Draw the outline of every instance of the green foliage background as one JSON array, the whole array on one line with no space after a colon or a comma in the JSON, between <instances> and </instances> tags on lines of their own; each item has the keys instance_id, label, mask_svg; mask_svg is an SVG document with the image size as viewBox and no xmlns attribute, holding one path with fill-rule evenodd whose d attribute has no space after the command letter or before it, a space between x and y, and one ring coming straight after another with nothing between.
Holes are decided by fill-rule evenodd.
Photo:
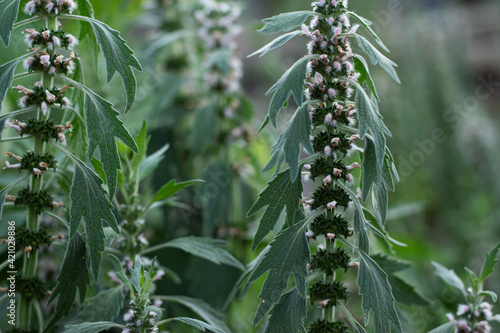
<instances>
[{"instance_id":1,"label":"green foliage background","mask_svg":"<svg viewBox=\"0 0 500 333\"><path fill-rule=\"evenodd\" d=\"M396 255L413 263L414 267L399 273L415 285L431 302L431 306L401 306L404 332L423 332L446 321L444 313L454 311L460 297L436 278L430 261L436 261L464 276L464 265L478 271L485 252L497 242L500 234L500 133L500 85L480 89L482 81L500 82L500 27L498 19L499 1L391 0L384 1L350 0L351 7L360 14L373 21L377 32L392 51L390 57L400 66L397 70L402 84L396 87L378 67L373 69L381 101L380 109L393 136L388 141L402 179L389 198L388 228L394 238L407 244L407 248L395 247ZM305 43L298 38L263 60L245 57L273 38L256 34L261 19L284 12L309 9L310 1L262 0L243 1L243 33L238 40L239 50L244 66L244 89L255 109L256 115L248 125L256 131L264 118L271 97L264 97L265 92L297 58L305 52ZM185 295L202 299L220 309L240 274L237 269L196 259L179 250L169 249L158 254L160 263L179 273L184 283L178 284L164 280L158 287L158 293L170 295ZM167 130L177 125L177 119L184 110L177 109L169 102L165 108L151 106L152 101L169 94L164 82L170 82L175 95L176 82L167 73L159 77L153 67L138 74L138 94L136 105L124 119L127 127L137 135L144 118L153 129L150 149L152 153L166 144L187 140L189 133L173 135ZM150 42L145 42L152 16L145 13L143 0L93 1L96 17L122 33L143 63L148 61L141 52ZM182 236L203 234L202 224L195 219L186 219L185 209L169 208L148 218L152 244ZM206 165L201 163L191 166L192 170L179 170L182 157L175 154L176 149L170 149L149 185L141 190L143 195L152 196L160 186L175 178L178 182L193 179L193 174L204 175ZM235 299L228 309L226 321L234 332L258 332L251 325L254 311L258 304L258 293L263 281L262 277L242 300ZM245 264L257 256L251 250L252 236L256 229L255 217L237 221L237 237L226 236L232 252ZM87 60L102 76L86 78L88 82L99 81L93 86L94 91L114 103L117 109L125 109L125 97L118 77L106 86L103 61ZM244 162L263 167L269 157L273 131L263 131L248 148L248 157L240 151L233 155ZM246 212L272 174L253 175L239 210ZM487 289L500 293L500 275L497 271L486 283ZM190 315L187 309L176 305L167 307L168 316ZM199 186L183 197L186 205L194 206L193 198L201 191ZM25 50L20 38L14 35L12 52L20 54ZM9 91L5 109L14 111L17 95ZM0 45L0 63L4 63L13 57ZM9 219L21 220L25 211L9 211ZM13 180L3 174L0 180L2 186ZM174 326L174 332L190 332L189 328ZM9 149L9 145L1 145L0 157ZM1 223L0 234L5 235L6 225ZM87 41L81 47L91 49Z\"/></svg>"}]
</instances>

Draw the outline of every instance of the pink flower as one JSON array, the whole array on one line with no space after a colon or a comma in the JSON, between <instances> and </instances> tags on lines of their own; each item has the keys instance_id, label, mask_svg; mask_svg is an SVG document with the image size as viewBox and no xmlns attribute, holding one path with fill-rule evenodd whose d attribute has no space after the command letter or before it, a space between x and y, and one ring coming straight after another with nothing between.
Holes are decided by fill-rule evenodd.
<instances>
[{"instance_id":1,"label":"pink flower","mask_svg":"<svg viewBox=\"0 0 500 333\"><path fill-rule=\"evenodd\" d=\"M327 209L330 210L336 209L335 208L337 204L337 202L335 201L331 201L333 202L329 202L327 205Z\"/></svg>"}]
</instances>

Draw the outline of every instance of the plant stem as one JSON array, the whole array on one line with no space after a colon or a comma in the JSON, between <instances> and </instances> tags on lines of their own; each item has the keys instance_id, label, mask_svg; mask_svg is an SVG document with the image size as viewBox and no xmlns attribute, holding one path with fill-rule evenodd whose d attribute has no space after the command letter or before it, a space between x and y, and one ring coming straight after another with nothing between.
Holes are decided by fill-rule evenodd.
<instances>
[{"instance_id":1,"label":"plant stem","mask_svg":"<svg viewBox=\"0 0 500 333\"><path fill-rule=\"evenodd\" d=\"M32 300L21 295L21 299L19 309L19 325L22 330L30 331L30 327L32 306ZM37 274L38 256L38 251L34 250L33 251L30 256L25 256L23 264L23 277L26 279L34 278ZM39 216L34 207L29 207L28 212L28 217L26 226L28 231L35 232L39 230ZM37 193L41 191L43 187L43 175L37 176L33 175L30 184L30 190ZM40 138L34 137L34 141L33 152L38 155L43 155L45 151L45 143ZM52 89L54 78L44 73L42 76L42 86L48 90ZM57 30L57 17L47 17L46 20L47 26L49 30ZM46 121L49 117L49 111L47 111L45 115L40 108L37 116L38 120L42 120ZM54 49L48 53L52 56L54 53Z\"/></svg>"},{"instance_id":2,"label":"plant stem","mask_svg":"<svg viewBox=\"0 0 500 333\"><path fill-rule=\"evenodd\" d=\"M335 310L336 310L335 306L333 306L329 308L327 307L323 309L323 317L326 321L330 322L334 322L335 320ZM326 251L331 255L334 255L335 252L336 240L331 241L328 239L326 239L325 242ZM335 282L336 274L336 272L333 272L333 275L329 276L326 273L324 276L325 283L331 284Z\"/></svg>"}]
</instances>

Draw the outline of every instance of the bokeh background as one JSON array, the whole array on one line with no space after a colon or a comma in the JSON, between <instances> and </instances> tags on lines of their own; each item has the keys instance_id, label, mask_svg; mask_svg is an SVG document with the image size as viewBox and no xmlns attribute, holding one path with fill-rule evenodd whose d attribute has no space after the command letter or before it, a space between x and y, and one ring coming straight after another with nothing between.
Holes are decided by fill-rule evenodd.
<instances>
[{"instance_id":1,"label":"bokeh background","mask_svg":"<svg viewBox=\"0 0 500 333\"><path fill-rule=\"evenodd\" d=\"M455 0L350 0L350 8L373 22L373 27L392 52L387 55L399 65L398 71L402 84L397 86L381 69L373 67L372 72L381 98L380 109L393 136L388 142L402 179L389 198L390 211L387 228L394 238L408 245L393 248L399 257L412 263L414 267L402 273L430 302L427 306L400 306L405 332L425 332L446 321L445 313L454 311L461 298L434 276L431 260L455 270L461 277L465 277L464 266L479 271L486 252L500 240L500 19L500 2L492 0L459 1ZM167 143L171 145L166 158L142 193L150 197L159 186L174 178L179 181L206 176L206 158L185 158L183 145L189 136L189 115L195 113L201 95L203 66L199 65L200 42L193 36L172 33L187 31L196 34L196 22L188 14L197 1L184 0L142 1L92 0L97 18L120 30L144 65L144 71L137 74L139 85L137 106L123 119L135 134L145 118L148 122L152 137L151 153ZM282 48L262 58L245 57L272 39L255 32L261 25L260 20L283 12L310 9L310 1L262 0L240 1L242 34L237 38L238 50L243 66L242 90L254 112L245 125L252 138L236 145L226 166L238 165L249 170L245 180L231 191L222 186L220 190L232 197L216 205L238 207L238 212L219 215L212 229L204 229L207 206L202 186L183 193L182 202L193 209L186 214L186 208L169 208L148 217L151 243L191 234L219 237L228 240L230 250L246 264L257 255L249 250L257 218L246 218L245 213L272 175L259 173L269 157L270 147L280 131L272 128L256 133L265 116L270 98L264 94L289 66L305 53L305 41L297 38ZM183 281L180 285L170 281L159 283L157 293L172 295L182 294L203 299L218 308L222 308L240 273L235 269L213 265L174 250L159 253L160 263L178 272ZM235 298L227 310L228 323L235 332L257 332L259 328L252 328L251 323L258 301L260 279L241 301ZM88 74L87 81L97 80L103 83L96 91L120 107L123 103L123 91L117 78L105 86L105 77ZM21 42L14 42L10 49L0 48L0 64L25 50ZM500 276L497 271L486 283L486 289L500 292ZM5 110L12 110L17 96L9 92ZM183 308L168 307L168 315L187 314ZM102 62L87 60L99 73L104 73ZM84 54L90 45L83 42L79 53ZM289 118L283 112L278 128ZM20 218L23 211L9 213ZM10 180L2 175L2 186ZM181 332L185 329L179 326L172 331ZM2 155L9 146L1 146Z\"/></svg>"}]
</instances>

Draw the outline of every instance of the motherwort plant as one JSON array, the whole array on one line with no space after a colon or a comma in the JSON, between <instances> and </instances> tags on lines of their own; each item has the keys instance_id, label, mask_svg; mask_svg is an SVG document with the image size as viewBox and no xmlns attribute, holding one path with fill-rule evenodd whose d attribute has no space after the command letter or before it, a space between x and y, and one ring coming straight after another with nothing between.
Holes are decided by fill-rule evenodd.
<instances>
[{"instance_id":1,"label":"motherwort plant","mask_svg":"<svg viewBox=\"0 0 500 333\"><path fill-rule=\"evenodd\" d=\"M266 207L253 243L254 250L269 232L274 229L282 210L286 205L286 224L271 243L262 259L255 266L248 282L253 282L268 271L260 296L261 300L254 321L254 326L270 313L269 323L266 332L305 332L304 319L307 315L306 299L322 310L322 316L316 320L309 318L308 332L348 332L347 320L355 332L366 332L345 307L349 292L338 271L358 268L358 283L366 326L373 311L376 332L390 332L392 326L398 333L402 330L387 275L370 255L369 231L388 241L384 226L387 210L387 190L393 190L398 177L389 151L386 146L386 136L391 134L383 122L378 109L378 96L364 57L353 52L350 42L355 40L373 64L379 64L395 81L399 82L394 63L377 50L367 39L356 32L364 27L382 49L387 49L370 27L371 22L348 10L348 1L320 0L312 4L314 10L286 13L264 20L265 25L259 32L266 34L287 32L253 54L264 55L283 45L297 35L306 36L308 54L295 63L268 92L273 94L264 126L269 122L276 126L278 114L292 94L298 108L273 147L271 159L266 169L280 168L283 162L288 163L289 169L277 173L249 212L251 216ZM313 181L316 187L311 195L303 196L303 185L298 173L303 168L305 182ZM309 244L313 239L323 242L311 256ZM286 292L287 283L292 273L296 285ZM300 162L301 145L311 156ZM371 211L361 205L371 197ZM356 146L364 139L364 149ZM310 25L304 24L311 17Z\"/></svg>"},{"instance_id":2,"label":"motherwort plant","mask_svg":"<svg viewBox=\"0 0 500 333\"><path fill-rule=\"evenodd\" d=\"M13 152L7 152L6 171L20 173L19 179L0 190L0 213L6 200L27 208L27 216L22 233L26 242L20 244L25 253L18 280L23 282L16 290L19 303L18 327L23 331L30 331L33 325L32 314L36 309L39 331L49 329L62 317L68 315L78 292L80 301L85 298L89 277L98 278L102 252L105 247L104 227L108 226L116 232L120 232L109 200L114 197L120 163L116 141L116 137L120 139L133 151L137 151L136 143L124 126L113 106L84 84L81 56L72 49L78 44L77 39L65 30L63 23L68 20L81 21L80 38L89 38L93 46L100 46L106 62L108 82L117 71L122 78L127 94L126 112L130 110L135 100L136 82L132 69L141 70L140 65L118 31L93 18L93 10L89 1L66 0L31 0L25 4L24 13L28 18L16 23L21 0L2 0L0 4L0 35L5 45L9 45L12 30L22 26L28 48L28 53L0 66L0 103L4 100L13 80L24 78L32 79L31 84L26 86L15 84L12 88L19 93L19 109L0 116L0 133L6 128L14 137L4 139L0 142L27 140L32 141L32 149L21 152L21 145L13 146ZM46 245L50 230L40 229L41 216L58 220L68 229L66 253L55 289L50 292L38 277L38 249L40 245ZM49 303L58 298L52 318L47 325L43 320L39 306L46 292L50 294ZM96 156L102 164L104 177L100 178L86 162L94 157L97 147L99 152ZM70 182L69 201L64 198L64 183ZM24 65L25 72L15 73L20 64ZM65 216L64 207L69 211L68 221ZM72 14L78 9L81 16ZM61 178L58 183L54 182L55 177ZM17 221L20 228L24 221ZM105 180L108 191L102 185ZM67 167L73 161L73 168Z\"/></svg>"}]
</instances>

